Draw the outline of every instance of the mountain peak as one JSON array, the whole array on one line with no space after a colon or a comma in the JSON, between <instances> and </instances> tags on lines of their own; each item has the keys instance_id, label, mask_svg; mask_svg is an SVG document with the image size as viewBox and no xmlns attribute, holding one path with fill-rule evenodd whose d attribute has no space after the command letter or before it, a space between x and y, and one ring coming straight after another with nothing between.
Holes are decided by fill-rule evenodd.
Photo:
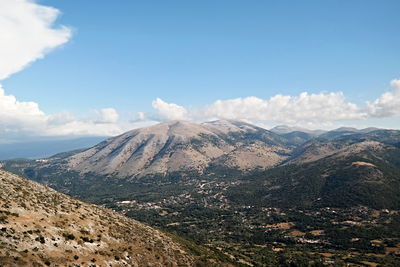
<instances>
[{"instance_id":1,"label":"mountain peak","mask_svg":"<svg viewBox=\"0 0 400 267\"><path fill-rule=\"evenodd\" d=\"M293 132L302 132L314 135L315 136L319 135L325 132L326 131L320 130L311 130L304 128L296 126L280 125L278 125L270 129L271 132L282 135L283 134L287 134Z\"/></svg>"},{"instance_id":2,"label":"mountain peak","mask_svg":"<svg viewBox=\"0 0 400 267\"><path fill-rule=\"evenodd\" d=\"M173 120L148 127L134 130L109 139L90 149L74 155L67 159L70 168L84 173L91 172L104 175L116 175L120 177L135 177L158 173L163 174L181 171L192 171L201 172L212 163L217 161L224 162L229 161L229 165L234 165L238 168L257 167L265 168L275 164L283 157L281 152L287 148L280 147L279 141L273 138L267 130L242 122L224 120L202 123L201 124L179 120ZM260 135L254 142L251 148L244 146L248 142L248 136ZM270 157L265 160L266 155Z\"/></svg>"},{"instance_id":3,"label":"mountain peak","mask_svg":"<svg viewBox=\"0 0 400 267\"><path fill-rule=\"evenodd\" d=\"M170 126L189 125L193 125L197 124L186 120L171 120L163 122L162 122L158 124L157 125L163 126L161 125Z\"/></svg>"},{"instance_id":4,"label":"mountain peak","mask_svg":"<svg viewBox=\"0 0 400 267\"><path fill-rule=\"evenodd\" d=\"M167 137L178 136L181 138L185 139L202 134L210 134L208 130L200 124L195 123L183 120L173 120L164 122L148 127L133 130L123 135L129 134L138 135L147 135L149 134L153 136L157 135Z\"/></svg>"},{"instance_id":5,"label":"mountain peak","mask_svg":"<svg viewBox=\"0 0 400 267\"><path fill-rule=\"evenodd\" d=\"M359 130L353 127L340 127L331 131L334 132L346 132L344 131L349 132L358 132Z\"/></svg>"}]
</instances>

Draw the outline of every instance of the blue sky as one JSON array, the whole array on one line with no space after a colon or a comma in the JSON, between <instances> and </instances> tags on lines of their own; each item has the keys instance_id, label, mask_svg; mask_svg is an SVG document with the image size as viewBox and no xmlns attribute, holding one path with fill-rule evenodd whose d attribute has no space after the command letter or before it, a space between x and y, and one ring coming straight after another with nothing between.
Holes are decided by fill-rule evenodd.
<instances>
[{"instance_id":1,"label":"blue sky","mask_svg":"<svg viewBox=\"0 0 400 267\"><path fill-rule=\"evenodd\" d=\"M362 0L340 1L239 1L235 0L169 1L142 1L122 0L118 1L88 0L82 1L60 0L42 0L38 4L57 8L61 13L53 27L64 25L73 30L69 40L23 70L1 81L6 94L13 95L20 101L34 101L45 114L52 114L67 111L79 116L105 108L113 108L117 110L121 118L128 118L140 111L150 115L154 110L153 101L158 98L166 103L174 103L187 109L200 109L219 100L253 97L267 100L276 95L297 96L304 91L310 94L342 92L345 100L364 108L366 101L373 102L383 94L393 89L390 84L392 80L400 78L400 34L399 1L372 1ZM397 113L382 119L393 128L399 121ZM336 120L334 124L347 124L353 120ZM269 125L289 122L284 120L269 122ZM147 115L152 121L157 116ZM372 123L366 123L364 118L360 125Z\"/></svg>"}]
</instances>

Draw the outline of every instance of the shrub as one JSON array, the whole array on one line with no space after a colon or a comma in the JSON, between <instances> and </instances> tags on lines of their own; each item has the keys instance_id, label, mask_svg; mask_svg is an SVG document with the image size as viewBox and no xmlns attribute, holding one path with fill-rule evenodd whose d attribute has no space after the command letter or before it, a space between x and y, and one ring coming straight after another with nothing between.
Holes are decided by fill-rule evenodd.
<instances>
[{"instance_id":1,"label":"shrub","mask_svg":"<svg viewBox=\"0 0 400 267\"><path fill-rule=\"evenodd\" d=\"M73 234L69 233L63 233L63 237L67 240L74 240L75 238L75 236Z\"/></svg>"},{"instance_id":2,"label":"shrub","mask_svg":"<svg viewBox=\"0 0 400 267\"><path fill-rule=\"evenodd\" d=\"M1 216L0 217L0 223L6 224L7 222L8 224L8 219L7 221L8 217L4 215L3 215Z\"/></svg>"},{"instance_id":3,"label":"shrub","mask_svg":"<svg viewBox=\"0 0 400 267\"><path fill-rule=\"evenodd\" d=\"M81 239L85 242L93 243L94 241L91 239L87 237L83 236L81 236Z\"/></svg>"}]
</instances>

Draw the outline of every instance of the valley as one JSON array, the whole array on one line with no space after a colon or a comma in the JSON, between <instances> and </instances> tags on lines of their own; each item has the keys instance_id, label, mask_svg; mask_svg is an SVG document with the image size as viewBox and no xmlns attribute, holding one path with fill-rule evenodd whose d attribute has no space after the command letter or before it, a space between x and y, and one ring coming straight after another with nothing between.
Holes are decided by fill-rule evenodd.
<instances>
[{"instance_id":1,"label":"valley","mask_svg":"<svg viewBox=\"0 0 400 267\"><path fill-rule=\"evenodd\" d=\"M239 122L224 121L207 124L207 129L190 123L174 121L151 128L135 130L131 133L110 139L86 151L62 154L41 160L16 160L3 162L3 168L49 186L70 196L115 210L139 221L189 239L214 251L218 252L236 265L242 266L397 266L400 261L400 131L373 129L360 132L350 129L322 133L318 135L307 133L277 133ZM145 169L128 168L130 158L147 159L142 163ZM125 140L117 146L116 140Z\"/></svg>"},{"instance_id":2,"label":"valley","mask_svg":"<svg viewBox=\"0 0 400 267\"><path fill-rule=\"evenodd\" d=\"M400 0L306 1L162 1L0 0L0 267L400 267Z\"/></svg>"}]
</instances>

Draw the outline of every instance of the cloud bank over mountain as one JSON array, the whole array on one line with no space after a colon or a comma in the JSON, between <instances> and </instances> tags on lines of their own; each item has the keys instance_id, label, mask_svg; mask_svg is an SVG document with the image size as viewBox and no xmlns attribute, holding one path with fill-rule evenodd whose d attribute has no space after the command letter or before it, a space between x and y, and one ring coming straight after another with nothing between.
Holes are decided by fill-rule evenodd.
<instances>
[{"instance_id":1,"label":"cloud bank over mountain","mask_svg":"<svg viewBox=\"0 0 400 267\"><path fill-rule=\"evenodd\" d=\"M367 103L368 113L371 117L383 118L386 117L396 117L400 116L400 79L396 79L391 81L391 85L394 89L392 91L384 93L377 99L371 103Z\"/></svg>"},{"instance_id":2,"label":"cloud bank over mountain","mask_svg":"<svg viewBox=\"0 0 400 267\"><path fill-rule=\"evenodd\" d=\"M153 107L156 111L156 114L149 114L146 116L142 116L142 119L150 118L163 119L180 119L184 118L189 120L200 121L219 119L246 120L254 123L266 121L278 124L284 124L308 126L315 127L322 126L327 123L338 122L343 121L366 120L373 118L381 118L400 117L400 80L395 79L391 81L392 90L383 94L378 98L371 102L366 102L364 106L359 106L353 103L347 101L343 93L339 92L324 93L312 94L304 92L296 96L284 95L279 94L265 100L257 97L248 97L224 100L218 100L209 105L196 109L190 109L171 103L167 103L159 98L153 102Z\"/></svg>"},{"instance_id":3,"label":"cloud bank over mountain","mask_svg":"<svg viewBox=\"0 0 400 267\"><path fill-rule=\"evenodd\" d=\"M310 127L322 127L331 125L336 122L355 121L364 121L377 118L400 118L400 80L396 79L391 81L392 90L384 93L376 99L368 102L361 106L348 101L342 92L312 93L304 92L295 96L278 94L267 99L263 99L253 96L232 99L218 100L206 106L194 108L189 108L157 98L150 104L154 112L138 112L136 118L127 118L121 115L115 107L107 107L89 112L87 116L78 117L68 111L55 114L46 114L40 107L38 103L32 102L20 101L14 96L6 93L5 89L0 85L0 141L7 142L32 136L102 136L119 134L130 129L150 125L160 121L180 119L195 121L205 121L217 119L245 120L260 125L289 124ZM33 62L44 57L47 53L68 42L72 37L72 31L69 27L56 25L55 22L60 14L59 10L27 0L1 0L0 8L0 81L23 69Z\"/></svg>"},{"instance_id":4,"label":"cloud bank over mountain","mask_svg":"<svg viewBox=\"0 0 400 267\"><path fill-rule=\"evenodd\" d=\"M14 96L5 94L4 89L0 88L0 122L2 126L0 130L0 140L28 136L107 136L116 135L131 129L150 125L161 121L181 119L199 122L220 119L243 120L260 125L287 124L314 128L323 127L328 127L335 123L350 121L365 121L376 118L400 118L400 80L392 80L392 90L383 94L375 100L367 103L363 106L359 106L346 100L345 96L340 92L312 94L305 92L296 96L284 95L276 95L266 100L255 97L248 97L224 100L218 100L208 105L198 108L188 108L172 103L168 103L158 98L151 103L154 112L139 112L137 117L133 119L123 119L115 108L106 108L92 111L89 117L77 117L68 111L56 114L47 114L41 110L38 104L34 102L20 102Z\"/></svg>"}]
</instances>

